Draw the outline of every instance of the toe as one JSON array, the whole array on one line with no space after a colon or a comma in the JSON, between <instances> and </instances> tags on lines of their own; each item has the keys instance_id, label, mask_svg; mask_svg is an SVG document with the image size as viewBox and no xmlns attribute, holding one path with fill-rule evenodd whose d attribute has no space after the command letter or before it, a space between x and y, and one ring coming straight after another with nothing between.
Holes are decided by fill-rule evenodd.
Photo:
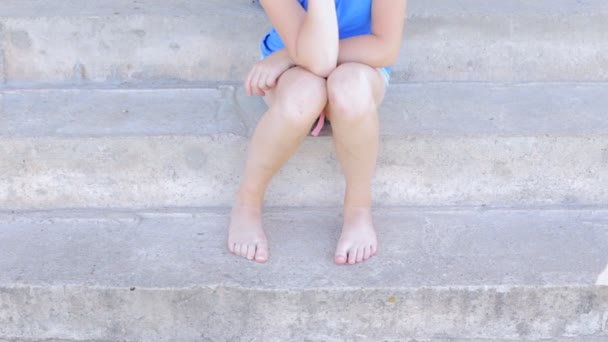
<instances>
[{"instance_id":1,"label":"toe","mask_svg":"<svg viewBox=\"0 0 608 342\"><path fill-rule=\"evenodd\" d=\"M361 247L361 246L357 248L356 257L356 262L359 263L363 261L364 253L364 247Z\"/></svg>"},{"instance_id":2,"label":"toe","mask_svg":"<svg viewBox=\"0 0 608 342\"><path fill-rule=\"evenodd\" d=\"M377 246L375 245L371 245L371 256L375 256L377 253Z\"/></svg>"},{"instance_id":3,"label":"toe","mask_svg":"<svg viewBox=\"0 0 608 342\"><path fill-rule=\"evenodd\" d=\"M346 263L348 258L347 257L348 249L347 245L340 242L339 241L335 254L335 258L334 258L336 263L342 265Z\"/></svg>"},{"instance_id":4,"label":"toe","mask_svg":"<svg viewBox=\"0 0 608 342\"><path fill-rule=\"evenodd\" d=\"M235 242L233 249L233 253L236 255L240 255L240 244L236 243Z\"/></svg>"},{"instance_id":5,"label":"toe","mask_svg":"<svg viewBox=\"0 0 608 342\"><path fill-rule=\"evenodd\" d=\"M239 255L243 257L246 257L247 255L247 246L249 245L245 244L240 244L240 251Z\"/></svg>"},{"instance_id":6,"label":"toe","mask_svg":"<svg viewBox=\"0 0 608 342\"><path fill-rule=\"evenodd\" d=\"M255 257L255 261L262 263L266 262L268 259L268 248L265 244L261 243L257 245L257 247Z\"/></svg>"},{"instance_id":7,"label":"toe","mask_svg":"<svg viewBox=\"0 0 608 342\"><path fill-rule=\"evenodd\" d=\"M348 263L351 264L351 265L356 263L356 251L357 249L353 247L348 252Z\"/></svg>"},{"instance_id":8,"label":"toe","mask_svg":"<svg viewBox=\"0 0 608 342\"><path fill-rule=\"evenodd\" d=\"M363 260L366 260L370 258L371 254L371 246L368 246L364 248L364 253Z\"/></svg>"},{"instance_id":9,"label":"toe","mask_svg":"<svg viewBox=\"0 0 608 342\"><path fill-rule=\"evenodd\" d=\"M254 245L248 245L247 252L247 259L252 260L254 259L255 254L256 250L256 246Z\"/></svg>"},{"instance_id":10,"label":"toe","mask_svg":"<svg viewBox=\"0 0 608 342\"><path fill-rule=\"evenodd\" d=\"M228 242L228 248L231 253L234 253L234 243Z\"/></svg>"}]
</instances>

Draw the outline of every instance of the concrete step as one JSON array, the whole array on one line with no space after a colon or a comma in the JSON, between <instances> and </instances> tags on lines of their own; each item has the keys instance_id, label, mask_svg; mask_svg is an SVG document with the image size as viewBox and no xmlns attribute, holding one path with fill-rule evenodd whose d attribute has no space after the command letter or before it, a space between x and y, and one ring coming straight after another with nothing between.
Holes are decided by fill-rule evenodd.
<instances>
[{"instance_id":1,"label":"concrete step","mask_svg":"<svg viewBox=\"0 0 608 342\"><path fill-rule=\"evenodd\" d=\"M68 89L8 90L0 93L0 209L40 209L86 207L145 208L171 207L230 206L244 165L249 137L264 107L260 98L247 98L241 88L225 86L217 88L149 89ZM375 202L382 205L481 205L499 206L522 205L591 205L608 203L608 171L608 83L503 84L481 83L412 83L392 86L381 112L382 144L374 186ZM293 206L341 205L344 187L343 178L328 131L320 138L309 137L299 151L273 180L267 198L268 205Z\"/></svg>"},{"instance_id":2,"label":"concrete step","mask_svg":"<svg viewBox=\"0 0 608 342\"><path fill-rule=\"evenodd\" d=\"M225 247L228 208L154 211L71 211L3 213L0 217L0 294L2 306L0 317L0 339L48 339L122 341L446 341L453 339L508 340L572 339L576 341L606 340L608 336L608 207L569 209L556 207L551 209L417 208L377 208L374 213L379 238L379 254L361 265L336 266L332 258L341 225L340 208L270 208L263 217L272 252L268 264L260 265L229 254Z\"/></svg>"},{"instance_id":3,"label":"concrete step","mask_svg":"<svg viewBox=\"0 0 608 342\"><path fill-rule=\"evenodd\" d=\"M465 339L443 338L424 339L423 342L513 342L513 340L507 339ZM42 340L38 339L0 339L0 342L112 342L114 341L102 340L77 340L55 339L46 339ZM542 341L557 342L576 342L581 340L577 337L573 338L567 338L549 339L545 339ZM585 337L584 342L604 342L608 341L608 338L604 337ZM337 341L342 342L351 340L337 338L335 339L328 339L322 340L323 342L328 341ZM403 339L397 342L421 342L421 340ZM307 340L311 342L315 340ZM238 341L237 339L232 341Z\"/></svg>"},{"instance_id":4,"label":"concrete step","mask_svg":"<svg viewBox=\"0 0 608 342\"><path fill-rule=\"evenodd\" d=\"M217 0L177 0L169 2L158 0L141 0L130 2L115 0L64 0L60 2L48 0L4 0L0 12L0 79L9 85L20 86L43 83L55 84L189 82L242 79L247 70L259 57L259 42L269 26L262 10L250 0L227 1ZM398 81L460 80L491 81L608 81L608 42L604 33L608 31L608 3L603 0L516 0L504 1L472 0L462 1L440 0L409 0L409 13L401 57L395 67L394 79Z\"/></svg>"},{"instance_id":5,"label":"concrete step","mask_svg":"<svg viewBox=\"0 0 608 342\"><path fill-rule=\"evenodd\" d=\"M397 342L475 342L513 342L513 340L507 339L465 339L443 338L433 338L424 340L402 339ZM0 342L112 342L114 341L102 340L77 340L55 339L47 339L43 340L37 339L0 339ZM581 340L577 337L571 338L565 337L567 338L545 339L542 341L555 342L576 342ZM585 337L584 342L604 342L608 341L608 338L604 337ZM333 339L324 339L323 342L328 341L337 341L342 342L351 340L340 338ZM307 340L311 342L316 340ZM238 341L237 339L232 341Z\"/></svg>"},{"instance_id":6,"label":"concrete step","mask_svg":"<svg viewBox=\"0 0 608 342\"><path fill-rule=\"evenodd\" d=\"M424 339L423 342L513 342L513 340L507 339L465 339L443 338ZM0 339L0 342L112 342L114 341L102 340L77 340L55 339L46 339L42 340L38 339ZM575 342L580 341L580 338L576 337L574 338L545 339L542 341L555 342ZM584 342L604 342L608 341L608 338L604 337L585 337ZM351 340L336 338L334 339L324 339L323 342L328 341L337 341L342 342ZM421 342L421 340L403 339L397 342ZM316 340L307 340L311 342ZM232 341L238 341L237 339Z\"/></svg>"}]
</instances>

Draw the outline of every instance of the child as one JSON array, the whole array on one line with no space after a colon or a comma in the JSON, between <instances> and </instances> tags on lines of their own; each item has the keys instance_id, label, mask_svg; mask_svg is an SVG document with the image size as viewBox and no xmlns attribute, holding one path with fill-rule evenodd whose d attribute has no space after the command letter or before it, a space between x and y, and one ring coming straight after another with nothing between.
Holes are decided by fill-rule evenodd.
<instances>
[{"instance_id":1,"label":"child","mask_svg":"<svg viewBox=\"0 0 608 342\"><path fill-rule=\"evenodd\" d=\"M265 190L273 176L298 148L317 119L316 136L326 117L331 123L336 152L346 178L346 190L344 200L344 222L334 258L337 264L353 264L361 262L376 254L377 242L371 214L371 184L376 163L379 140L378 107L382 101L389 81L390 65L394 64L400 51L407 0L260 0L274 27L262 42L262 59L253 66L245 81L245 89L250 96L256 94L264 97L269 109L261 118L254 132L243 177L232 210L227 247L234 254L263 263L270 257L267 240L262 227L262 209Z\"/></svg>"}]
</instances>

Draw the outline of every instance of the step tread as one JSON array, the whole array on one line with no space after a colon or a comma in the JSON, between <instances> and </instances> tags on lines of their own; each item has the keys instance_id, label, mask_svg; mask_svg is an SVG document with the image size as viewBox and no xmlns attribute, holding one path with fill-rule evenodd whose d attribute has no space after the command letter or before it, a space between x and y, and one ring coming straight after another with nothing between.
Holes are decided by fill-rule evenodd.
<instances>
[{"instance_id":1,"label":"step tread","mask_svg":"<svg viewBox=\"0 0 608 342\"><path fill-rule=\"evenodd\" d=\"M159 0L139 0L135 2L128 2L116 0L62 0L61 5L55 0L3 0L3 5L0 9L0 17L19 16L49 17L56 16L156 15L171 16L211 16L223 14L239 17L264 14L252 0L237 0L228 2L221 0L207 0L203 1L185 0L174 0L170 2ZM558 14L570 15L583 13L597 15L602 14L608 14L608 4L601 0L538 0L534 1L520 0L501 1L471 0L462 1L440 0L425 1L421 0L410 0L407 5L411 16L493 15L498 16L524 15L541 16L550 16Z\"/></svg>"},{"instance_id":2,"label":"step tread","mask_svg":"<svg viewBox=\"0 0 608 342\"><path fill-rule=\"evenodd\" d=\"M54 17L67 16L78 17L101 16L131 16L135 15L152 16L164 16L168 17L177 16L209 16L226 15L242 17L262 16L263 12L259 6L254 6L250 0L229 1L215 0L196 1L192 0L174 0L170 2L159 0L141 0L130 2L115 0L106 1L102 0L63 0L59 6L56 0L5 0L0 11L0 17Z\"/></svg>"},{"instance_id":3,"label":"step tread","mask_svg":"<svg viewBox=\"0 0 608 342\"><path fill-rule=\"evenodd\" d=\"M61 137L78 136L197 135L232 134L242 136L249 136L266 107L260 97L247 97L242 86L227 85L217 87L154 89L21 89L6 90L0 93L0 137L18 136L27 137L54 136ZM382 136L457 135L461 136L490 135L528 136L539 135L583 135L608 133L608 117L604 114L608 105L608 83L521 83L513 84L462 82L412 83L391 85L381 110L381 132Z\"/></svg>"},{"instance_id":4,"label":"step tread","mask_svg":"<svg viewBox=\"0 0 608 342\"><path fill-rule=\"evenodd\" d=\"M6 339L0 338L0 342L115 342L111 340L91 339L25 339L21 338L17 339ZM431 338L429 339L424 339L425 342L513 342L513 339L484 339L476 338L472 339L466 338ZM547 339L543 339L544 342L581 342L581 337L577 336L575 337L568 337ZM584 342L608 342L608 337L600 336L584 336ZM345 342L348 340L340 339L334 339L333 341ZM419 340L401 340L404 342L415 342ZM321 342L328 342L325 340Z\"/></svg>"},{"instance_id":5,"label":"step tread","mask_svg":"<svg viewBox=\"0 0 608 342\"><path fill-rule=\"evenodd\" d=\"M144 288L228 287L264 290L303 290L316 289L343 290L384 288L447 288L588 287L597 284L608 285L608 249L608 207L571 209L559 208L542 209L434 208L376 208L374 214L380 245L377 256L358 266L336 266L332 259L341 221L339 208L268 208L264 219L271 249L270 261L263 265L230 255L226 248L226 228L229 221L229 208L152 211L144 212L75 211L1 214L0 219L0 283L2 287L41 286L127 287Z\"/></svg>"}]
</instances>

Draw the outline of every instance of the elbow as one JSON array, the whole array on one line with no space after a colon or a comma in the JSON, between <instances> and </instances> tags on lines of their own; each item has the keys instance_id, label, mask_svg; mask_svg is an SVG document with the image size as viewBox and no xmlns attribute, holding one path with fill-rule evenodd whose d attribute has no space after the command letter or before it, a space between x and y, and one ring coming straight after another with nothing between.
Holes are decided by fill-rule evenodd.
<instances>
[{"instance_id":1,"label":"elbow","mask_svg":"<svg viewBox=\"0 0 608 342\"><path fill-rule=\"evenodd\" d=\"M380 67L390 66L396 64L399 58L401 52L402 44L401 37L397 40L393 39L384 39L380 37L376 36L377 39L381 42L380 45L376 50L377 52L375 60L376 64Z\"/></svg>"},{"instance_id":2,"label":"elbow","mask_svg":"<svg viewBox=\"0 0 608 342\"><path fill-rule=\"evenodd\" d=\"M370 59L369 63L364 63L371 67L376 68L381 68L396 65L398 60L399 54L388 54L384 53L384 54L376 56L375 58L371 59Z\"/></svg>"},{"instance_id":3,"label":"elbow","mask_svg":"<svg viewBox=\"0 0 608 342\"><path fill-rule=\"evenodd\" d=\"M399 53L397 52L398 53L391 54L386 56L383 65L385 66L389 66L397 64Z\"/></svg>"},{"instance_id":4,"label":"elbow","mask_svg":"<svg viewBox=\"0 0 608 342\"><path fill-rule=\"evenodd\" d=\"M302 41L298 40L296 42L292 60L298 65L309 71L319 77L327 78L336 68L338 64L339 48L339 42L337 39L334 44L329 44L329 46L315 46L314 48L310 48L306 45L307 41L305 40ZM313 44L307 44L313 46Z\"/></svg>"},{"instance_id":5,"label":"elbow","mask_svg":"<svg viewBox=\"0 0 608 342\"><path fill-rule=\"evenodd\" d=\"M382 63L379 63L384 66L388 66L395 65L397 62L399 58L400 52L400 46L395 46L397 47L390 48L386 50L381 59L382 59Z\"/></svg>"},{"instance_id":6,"label":"elbow","mask_svg":"<svg viewBox=\"0 0 608 342\"><path fill-rule=\"evenodd\" d=\"M336 69L337 65L337 61L327 61L323 62L319 62L311 64L307 69L314 74L320 77L326 78Z\"/></svg>"},{"instance_id":7,"label":"elbow","mask_svg":"<svg viewBox=\"0 0 608 342\"><path fill-rule=\"evenodd\" d=\"M336 68L338 64L339 45L336 41L335 48L329 49L324 49L320 48L314 49L307 49L296 44L293 54L289 53L295 64L320 77L327 78Z\"/></svg>"},{"instance_id":8,"label":"elbow","mask_svg":"<svg viewBox=\"0 0 608 342\"><path fill-rule=\"evenodd\" d=\"M320 77L326 78L336 69L337 65L337 52L335 56L305 56L308 58L301 58L296 53L292 58L295 62L295 64L299 66Z\"/></svg>"}]
</instances>

